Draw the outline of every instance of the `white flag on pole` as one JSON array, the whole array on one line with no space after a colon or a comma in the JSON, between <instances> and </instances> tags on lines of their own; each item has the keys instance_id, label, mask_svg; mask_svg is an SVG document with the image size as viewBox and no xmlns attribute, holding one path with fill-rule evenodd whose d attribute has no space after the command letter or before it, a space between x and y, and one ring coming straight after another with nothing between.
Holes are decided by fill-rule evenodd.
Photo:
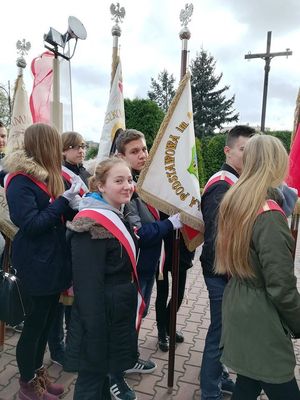
<instances>
[{"instance_id":1,"label":"white flag on pole","mask_svg":"<svg viewBox=\"0 0 300 400\"><path fill-rule=\"evenodd\" d=\"M170 215L179 212L182 222L187 225L183 230L183 235L188 248L193 249L199 245L203 239L204 226L200 206L200 191L194 130L190 78L189 72L182 80L176 94L164 119L152 147L145 167L140 175L137 188L139 194L149 204Z\"/></svg>"},{"instance_id":2,"label":"white flag on pole","mask_svg":"<svg viewBox=\"0 0 300 400\"><path fill-rule=\"evenodd\" d=\"M29 105L28 97L22 75L19 75L16 82L15 92L14 99L13 107L11 119L11 126L9 132L7 148L7 152L18 149L23 147L24 133L27 127L32 124L32 117Z\"/></svg>"},{"instance_id":3,"label":"white flag on pole","mask_svg":"<svg viewBox=\"0 0 300 400\"><path fill-rule=\"evenodd\" d=\"M119 128L125 129L125 114L124 107L123 90L122 75L121 62L119 61L114 78L110 93L110 95L101 136L99 146L98 152L97 161L100 161L104 158L109 156L114 137Z\"/></svg>"}]
</instances>

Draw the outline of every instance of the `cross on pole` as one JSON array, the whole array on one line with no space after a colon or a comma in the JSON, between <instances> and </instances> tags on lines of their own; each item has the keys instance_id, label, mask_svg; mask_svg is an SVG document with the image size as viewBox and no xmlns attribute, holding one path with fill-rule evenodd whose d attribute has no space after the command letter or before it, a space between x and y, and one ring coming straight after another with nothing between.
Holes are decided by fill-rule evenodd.
<instances>
[{"instance_id":1,"label":"cross on pole","mask_svg":"<svg viewBox=\"0 0 300 400\"><path fill-rule=\"evenodd\" d=\"M290 51L287 47L286 51L282 52L275 52L271 53L270 51L271 47L271 38L272 32L268 30L267 37L267 44L266 53L262 53L252 54L250 53L245 55L245 59L260 58L264 59L265 61L265 66L264 70L265 70L264 80L263 97L262 105L261 126L261 131L264 132L265 130L265 125L266 107L267 101L268 81L268 77L270 69L270 65L272 58L273 58L277 56L284 56L289 57L287 56L292 55L292 51Z\"/></svg>"}]
</instances>

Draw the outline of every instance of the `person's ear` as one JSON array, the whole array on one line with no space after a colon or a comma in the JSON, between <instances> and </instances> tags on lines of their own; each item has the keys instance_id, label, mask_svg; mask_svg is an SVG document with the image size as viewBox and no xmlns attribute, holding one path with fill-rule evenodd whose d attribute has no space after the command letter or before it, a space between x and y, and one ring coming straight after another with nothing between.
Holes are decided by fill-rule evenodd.
<instances>
[{"instance_id":1,"label":"person's ear","mask_svg":"<svg viewBox=\"0 0 300 400\"><path fill-rule=\"evenodd\" d=\"M125 155L122 153L119 152L116 154L118 158L120 158L125 159Z\"/></svg>"},{"instance_id":2,"label":"person's ear","mask_svg":"<svg viewBox=\"0 0 300 400\"><path fill-rule=\"evenodd\" d=\"M230 151L230 147L226 145L224 148L224 153L227 157L229 155Z\"/></svg>"},{"instance_id":3,"label":"person's ear","mask_svg":"<svg viewBox=\"0 0 300 400\"><path fill-rule=\"evenodd\" d=\"M103 189L102 185L99 184L97 187L100 193L104 193L104 187Z\"/></svg>"}]
</instances>

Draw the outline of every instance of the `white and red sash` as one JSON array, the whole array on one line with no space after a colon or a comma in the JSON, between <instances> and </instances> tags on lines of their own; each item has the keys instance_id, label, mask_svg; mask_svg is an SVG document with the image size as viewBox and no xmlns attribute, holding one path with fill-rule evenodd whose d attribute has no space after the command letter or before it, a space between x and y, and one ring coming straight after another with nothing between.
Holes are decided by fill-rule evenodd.
<instances>
[{"instance_id":1,"label":"white and red sash","mask_svg":"<svg viewBox=\"0 0 300 400\"><path fill-rule=\"evenodd\" d=\"M230 172L225 170L222 170L217 172L213 175L210 178L207 182L203 190L203 192L202 194L211 186L215 183L219 181L224 181L228 183L231 186L238 181L238 177L234 175L234 174Z\"/></svg>"},{"instance_id":2,"label":"white and red sash","mask_svg":"<svg viewBox=\"0 0 300 400\"><path fill-rule=\"evenodd\" d=\"M18 171L14 173L7 173L4 179L4 186L6 191L8 187L8 186L13 178L18 175L22 175L27 177L28 178L33 182L42 190L46 193L47 193L50 198L49 202L51 203L56 199L50 193L48 189L48 188L44 182L38 180L31 175L28 174L21 171Z\"/></svg>"},{"instance_id":3,"label":"white and red sash","mask_svg":"<svg viewBox=\"0 0 300 400\"><path fill-rule=\"evenodd\" d=\"M63 165L62 168L62 175L65 180L71 185L72 185L72 181L75 176L77 180L80 179L81 181L81 187L79 191L79 195L82 197L83 195L89 191L88 188L79 175L77 175L72 171L70 169Z\"/></svg>"},{"instance_id":4,"label":"white and red sash","mask_svg":"<svg viewBox=\"0 0 300 400\"><path fill-rule=\"evenodd\" d=\"M286 215L283 210L274 200L268 199L263 206L259 209L258 214L259 215L265 212L272 211L279 211L286 219Z\"/></svg>"},{"instance_id":5,"label":"white and red sash","mask_svg":"<svg viewBox=\"0 0 300 400\"><path fill-rule=\"evenodd\" d=\"M134 242L130 234L125 226L119 217L112 211L108 210L91 208L87 208L80 211L74 218L75 221L79 218L90 218L94 220L101 225L116 237L116 238L123 246L127 252L131 262L133 272L133 276L137 284L138 290L138 300L136 318L136 329L139 330L142 318L143 313L145 308L145 304L140 291L137 272L136 259L136 251Z\"/></svg>"}]
</instances>

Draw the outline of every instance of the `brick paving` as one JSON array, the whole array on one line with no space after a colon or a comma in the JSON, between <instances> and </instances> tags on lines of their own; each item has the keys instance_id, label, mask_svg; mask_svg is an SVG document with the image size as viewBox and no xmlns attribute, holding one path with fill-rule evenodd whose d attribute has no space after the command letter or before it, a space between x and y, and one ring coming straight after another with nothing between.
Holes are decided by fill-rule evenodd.
<instances>
[{"instance_id":1,"label":"brick paving","mask_svg":"<svg viewBox=\"0 0 300 400\"><path fill-rule=\"evenodd\" d=\"M139 342L141 357L146 359L150 357L157 365L157 369L150 375L132 374L127 376L128 383L135 389L138 400L200 400L198 375L200 368L205 337L209 323L209 310L207 294L200 266L198 253L195 258L194 267L189 270L186 288L186 295L177 317L177 327L184 334L185 342L177 345L176 350L175 375L172 393L168 392L167 384L168 366L168 353L164 353L159 350L157 344L157 334L153 299L155 299L155 291L154 291L149 314L143 322L140 333ZM15 356L16 344L20 335L8 328L6 334L4 350L0 355L0 400L17 400L18 382L19 376ZM64 372L61 367L50 362L48 350L45 356L45 363L48 367L50 376L56 381L65 385L64 400L71 400L73 396L74 386L76 375ZM295 342L295 351L297 362L295 374L300 385L300 340ZM298 245L296 261L296 269L298 277L300 277L300 250ZM260 400L268 398L262 395ZM223 399L230 399L229 395Z\"/></svg>"}]
</instances>

